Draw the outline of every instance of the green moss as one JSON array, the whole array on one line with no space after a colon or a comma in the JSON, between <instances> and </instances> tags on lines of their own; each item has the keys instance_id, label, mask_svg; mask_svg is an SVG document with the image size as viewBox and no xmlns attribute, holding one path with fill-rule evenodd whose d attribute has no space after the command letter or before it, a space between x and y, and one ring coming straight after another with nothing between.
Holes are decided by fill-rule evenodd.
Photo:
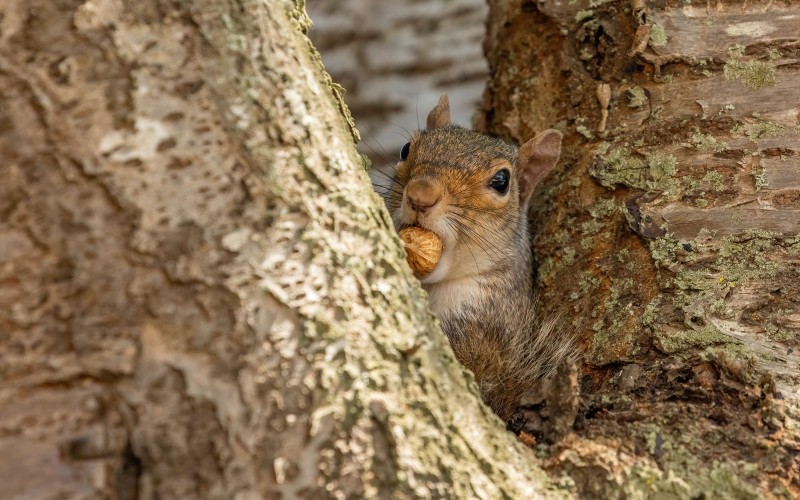
<instances>
[{"instance_id":1,"label":"green moss","mask_svg":"<svg viewBox=\"0 0 800 500\"><path fill-rule=\"evenodd\" d=\"M753 89L760 89L767 86L774 86L777 82L777 75L775 63L756 60L743 61L736 59L727 60L723 70L725 77L729 80L737 80L747 87Z\"/></svg>"},{"instance_id":2,"label":"green moss","mask_svg":"<svg viewBox=\"0 0 800 500\"><path fill-rule=\"evenodd\" d=\"M574 18L576 22L580 22L586 19L590 18L594 15L593 10L589 9L590 10L581 10L576 13Z\"/></svg>"},{"instance_id":3,"label":"green moss","mask_svg":"<svg viewBox=\"0 0 800 500\"><path fill-rule=\"evenodd\" d=\"M652 47L660 47L666 45L668 40L666 33L664 29L661 25L657 24L653 24L651 27L649 43Z\"/></svg>"},{"instance_id":4,"label":"green moss","mask_svg":"<svg viewBox=\"0 0 800 500\"><path fill-rule=\"evenodd\" d=\"M628 89L628 91L630 98L628 106L632 108L636 108L641 107L647 103L647 97L643 88L636 86Z\"/></svg>"}]
</instances>

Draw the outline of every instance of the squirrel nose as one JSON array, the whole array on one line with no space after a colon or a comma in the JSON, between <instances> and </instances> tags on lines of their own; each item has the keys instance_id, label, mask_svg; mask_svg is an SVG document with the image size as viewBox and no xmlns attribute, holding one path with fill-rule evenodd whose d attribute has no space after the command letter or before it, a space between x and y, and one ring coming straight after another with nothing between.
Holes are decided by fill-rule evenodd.
<instances>
[{"instance_id":1,"label":"squirrel nose","mask_svg":"<svg viewBox=\"0 0 800 500\"><path fill-rule=\"evenodd\" d=\"M438 203L440 195L435 186L425 179L414 179L406 186L406 197L412 209L417 212L423 213Z\"/></svg>"}]
</instances>

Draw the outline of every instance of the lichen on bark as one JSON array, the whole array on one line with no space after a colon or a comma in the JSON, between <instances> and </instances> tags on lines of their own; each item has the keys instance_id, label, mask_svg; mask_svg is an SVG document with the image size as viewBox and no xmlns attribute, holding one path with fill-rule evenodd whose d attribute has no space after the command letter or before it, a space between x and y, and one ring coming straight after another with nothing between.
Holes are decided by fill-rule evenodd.
<instances>
[{"instance_id":1,"label":"lichen on bark","mask_svg":"<svg viewBox=\"0 0 800 500\"><path fill-rule=\"evenodd\" d=\"M542 3L515 10L516 2L493 1L486 49L493 75L484 102L486 129L524 143L536 131L561 123L566 132L563 161L534 204L535 249L540 261L539 281L545 313L567 315L584 340L583 405L574 434L554 449L550 467L570 474L582 495L610 494L694 496L709 495L790 497L800 493L800 471L791 457L798 444L798 406L797 345L796 254L790 250L800 230L797 194L797 115L791 100L800 92L794 63L797 39L796 7L783 3L767 9L738 1L735 9L713 12L694 5L627 3ZM625 213L595 218L592 206L613 197ZM629 450L633 457L616 464L605 460L610 450ZM607 111L596 95L604 84L612 88ZM633 466L653 460L661 474ZM587 135L587 124L605 124L605 131ZM547 84L533 90L526 83L534 78ZM743 448L734 451L725 444L735 439ZM750 421L746 436L738 431ZM525 102L525 110L508 102ZM646 33L651 44L640 43Z\"/></svg>"},{"instance_id":2,"label":"lichen on bark","mask_svg":"<svg viewBox=\"0 0 800 500\"><path fill-rule=\"evenodd\" d=\"M454 359L410 270L383 206L367 180L341 100L304 34L309 25L300 1L137 2L92 0L80 4L20 1L10 3L0 37L0 87L4 122L21 125L0 128L0 146L4 158L1 209L2 287L0 305L14 313L0 322L11 334L0 343L5 363L1 445L19 450L15 457L0 460L5 493L15 496L34 491L79 498L135 495L172 498L469 497L522 498L555 494L533 457L479 400L476 389Z\"/></svg>"}]
</instances>

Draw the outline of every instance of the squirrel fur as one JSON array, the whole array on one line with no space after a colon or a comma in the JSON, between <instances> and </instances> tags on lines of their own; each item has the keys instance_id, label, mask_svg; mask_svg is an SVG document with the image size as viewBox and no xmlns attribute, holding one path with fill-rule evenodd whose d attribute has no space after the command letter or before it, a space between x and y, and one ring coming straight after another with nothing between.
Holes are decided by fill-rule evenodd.
<instances>
[{"instance_id":1,"label":"squirrel fur","mask_svg":"<svg viewBox=\"0 0 800 500\"><path fill-rule=\"evenodd\" d=\"M551 377L564 359L573 355L574 345L555 331L554 322L536 321L533 267L527 214L530 197L536 185L558 163L561 147L561 132L545 130L518 149L496 138L451 124L447 95L443 96L427 118L427 130L415 132L409 144L404 146L391 187L383 194L397 231L415 225L432 231L443 240L444 251L434 270L420 279L458 360L474 374L483 400L504 420L508 421L518 408L520 397L542 379Z\"/></svg>"}]
</instances>

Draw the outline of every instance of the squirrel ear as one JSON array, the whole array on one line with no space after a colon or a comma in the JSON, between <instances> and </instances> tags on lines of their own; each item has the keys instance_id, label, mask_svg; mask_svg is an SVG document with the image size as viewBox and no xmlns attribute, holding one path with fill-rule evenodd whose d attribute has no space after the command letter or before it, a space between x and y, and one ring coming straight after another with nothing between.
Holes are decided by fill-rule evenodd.
<instances>
[{"instance_id":1,"label":"squirrel ear","mask_svg":"<svg viewBox=\"0 0 800 500\"><path fill-rule=\"evenodd\" d=\"M553 129L549 129L538 134L527 142L518 151L517 168L519 172L519 190L521 203L526 203L529 199L536 186L553 168L560 158L562 133Z\"/></svg>"},{"instance_id":2,"label":"squirrel ear","mask_svg":"<svg viewBox=\"0 0 800 500\"><path fill-rule=\"evenodd\" d=\"M428 130L443 127L450 123L450 117L449 98L445 92L440 98L435 108L428 114L426 124Z\"/></svg>"}]
</instances>

